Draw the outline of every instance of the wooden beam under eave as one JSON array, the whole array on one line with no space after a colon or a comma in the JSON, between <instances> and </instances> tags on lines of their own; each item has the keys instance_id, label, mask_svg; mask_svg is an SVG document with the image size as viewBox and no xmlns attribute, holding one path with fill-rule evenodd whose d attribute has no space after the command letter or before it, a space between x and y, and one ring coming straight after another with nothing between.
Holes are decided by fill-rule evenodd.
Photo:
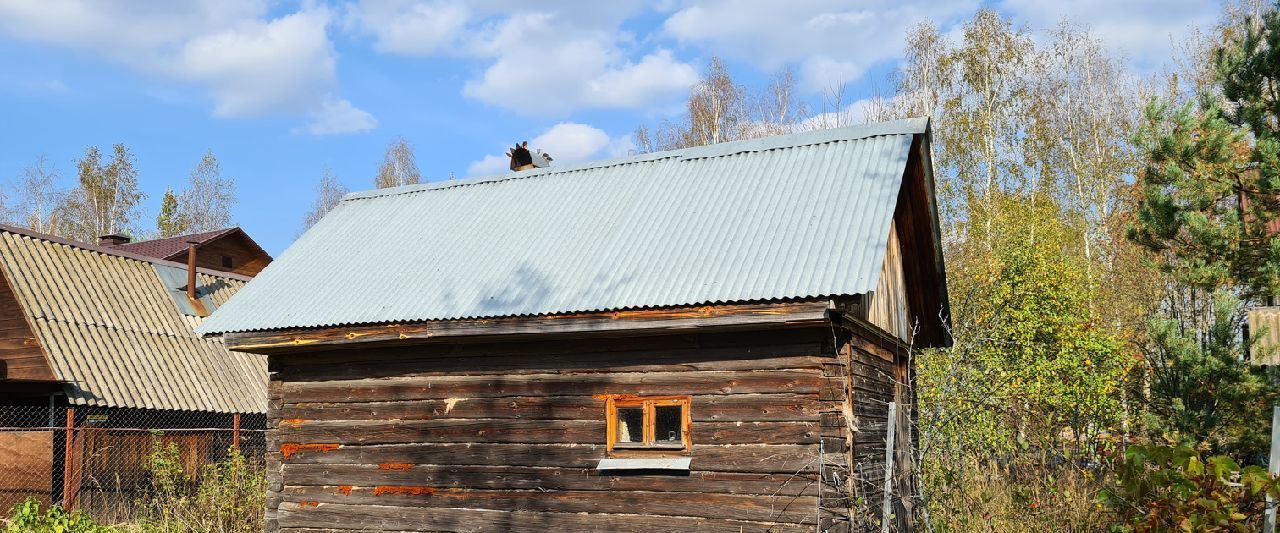
<instances>
[{"instance_id":1,"label":"wooden beam under eave","mask_svg":"<svg viewBox=\"0 0 1280 533\"><path fill-rule=\"evenodd\" d=\"M264 354L285 353L321 349L332 349L419 344L426 342L471 340L501 337L505 340L515 337L556 337L589 334L620 336L627 335L655 335L712 330L816 326L829 323L828 310L832 307L828 300L799 302L720 305L544 316L454 320L372 326L331 327L286 331L240 332L223 334L226 348L237 351Z\"/></svg>"}]
</instances>

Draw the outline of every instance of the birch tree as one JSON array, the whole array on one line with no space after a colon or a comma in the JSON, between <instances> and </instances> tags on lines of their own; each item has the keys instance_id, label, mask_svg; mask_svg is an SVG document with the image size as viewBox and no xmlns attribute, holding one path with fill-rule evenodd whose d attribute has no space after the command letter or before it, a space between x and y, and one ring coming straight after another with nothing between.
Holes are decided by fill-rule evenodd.
<instances>
[{"instance_id":1,"label":"birch tree","mask_svg":"<svg viewBox=\"0 0 1280 533\"><path fill-rule=\"evenodd\" d=\"M725 64L717 57L712 57L701 79L693 86L685 106L685 114L675 121L665 120L655 127L640 126L633 132L632 139L640 153L676 149L791 133L801 129L802 121L807 118L808 110L798 98L794 76L791 70L785 67L773 75L769 83L759 91L752 91L735 80Z\"/></svg>"},{"instance_id":2,"label":"birch tree","mask_svg":"<svg viewBox=\"0 0 1280 533\"><path fill-rule=\"evenodd\" d=\"M103 164L101 151L96 147L87 148L83 157L77 161L78 186L69 193L62 203L58 213L60 233L66 237L92 243L99 236L111 234L126 234L132 232L137 214L137 207L146 196L138 187L134 157L125 145L117 144L112 147L111 160Z\"/></svg>"},{"instance_id":3,"label":"birch tree","mask_svg":"<svg viewBox=\"0 0 1280 533\"><path fill-rule=\"evenodd\" d=\"M326 213L337 205L345 195L350 192L348 188L340 182L330 169L326 168L318 185L312 207L305 216L303 230L308 229L321 220Z\"/></svg>"},{"instance_id":4,"label":"birch tree","mask_svg":"<svg viewBox=\"0 0 1280 533\"><path fill-rule=\"evenodd\" d=\"M15 223L40 233L55 234L61 230L58 215L66 193L57 188L57 181L60 177L60 172L48 162L47 158L41 155L33 163L21 171L16 186L17 198L11 217Z\"/></svg>"},{"instance_id":5,"label":"birch tree","mask_svg":"<svg viewBox=\"0 0 1280 533\"><path fill-rule=\"evenodd\" d=\"M220 164L212 151L207 151L190 174L187 188L182 193L177 202L178 218L186 228L185 232L204 232L222 229L233 226L231 212L236 200L234 179L222 176Z\"/></svg>"},{"instance_id":6,"label":"birch tree","mask_svg":"<svg viewBox=\"0 0 1280 533\"><path fill-rule=\"evenodd\" d=\"M375 187L380 189L420 183L421 179L421 174L417 166L414 151L407 141L403 137L393 141L387 146L383 161L380 165L374 180Z\"/></svg>"}]
</instances>

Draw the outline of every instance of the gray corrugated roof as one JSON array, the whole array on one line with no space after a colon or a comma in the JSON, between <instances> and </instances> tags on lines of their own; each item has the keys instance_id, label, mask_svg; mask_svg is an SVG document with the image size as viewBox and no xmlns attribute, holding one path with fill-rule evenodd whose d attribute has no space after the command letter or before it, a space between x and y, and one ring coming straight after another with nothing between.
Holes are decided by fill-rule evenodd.
<instances>
[{"instance_id":1,"label":"gray corrugated roof","mask_svg":"<svg viewBox=\"0 0 1280 533\"><path fill-rule=\"evenodd\" d=\"M565 167L539 169L474 181L409 186L350 194L198 329L203 333L559 313L858 294L874 289L913 135L927 131L927 119L909 120L722 144Z\"/></svg>"}]
</instances>

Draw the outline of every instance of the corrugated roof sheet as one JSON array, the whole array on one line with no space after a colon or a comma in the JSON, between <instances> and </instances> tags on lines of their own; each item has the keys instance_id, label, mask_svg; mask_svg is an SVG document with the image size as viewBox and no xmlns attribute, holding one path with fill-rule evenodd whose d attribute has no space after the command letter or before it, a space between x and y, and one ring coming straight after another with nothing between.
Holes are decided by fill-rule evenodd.
<instances>
[{"instance_id":1,"label":"corrugated roof sheet","mask_svg":"<svg viewBox=\"0 0 1280 533\"><path fill-rule=\"evenodd\" d=\"M69 382L67 393L72 404L117 407L250 413L265 412L267 372L264 356L227 351L219 339L205 339L192 331L204 319L180 314L151 262L130 257L108 250L54 240L8 228L0 228L0 262L44 349L57 379ZM201 273L198 281L216 304L224 304L244 283L242 276Z\"/></svg>"},{"instance_id":2,"label":"corrugated roof sheet","mask_svg":"<svg viewBox=\"0 0 1280 533\"><path fill-rule=\"evenodd\" d=\"M927 119L909 120L663 152L578 166L531 170L477 181L409 186L350 194L198 329L203 333L559 313L860 294L875 288L913 135L927 131Z\"/></svg>"},{"instance_id":3,"label":"corrugated roof sheet","mask_svg":"<svg viewBox=\"0 0 1280 533\"><path fill-rule=\"evenodd\" d=\"M1250 359L1254 364L1263 365L1280 365L1280 306L1254 307L1248 311L1248 319L1250 336L1256 339L1256 344L1253 345Z\"/></svg>"}]
</instances>

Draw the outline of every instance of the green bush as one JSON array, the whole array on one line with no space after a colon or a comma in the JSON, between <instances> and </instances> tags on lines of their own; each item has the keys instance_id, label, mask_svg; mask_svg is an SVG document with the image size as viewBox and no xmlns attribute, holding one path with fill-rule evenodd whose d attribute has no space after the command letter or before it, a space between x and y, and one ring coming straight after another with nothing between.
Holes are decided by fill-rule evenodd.
<instances>
[{"instance_id":1,"label":"green bush","mask_svg":"<svg viewBox=\"0 0 1280 533\"><path fill-rule=\"evenodd\" d=\"M3 531L7 533L117 533L117 528L97 524L80 510L68 513L58 506L52 506L46 511L42 512L40 502L34 498L29 498L24 502L15 506L11 510Z\"/></svg>"},{"instance_id":2,"label":"green bush","mask_svg":"<svg viewBox=\"0 0 1280 533\"><path fill-rule=\"evenodd\" d=\"M157 533L196 531L219 533L254 533L262 531L265 505L266 480L262 469L254 466L234 448L229 450L229 458L221 462L205 465L197 477L183 470L180 451L176 444L163 445L157 442L148 457L147 468L151 476L151 487L149 493L138 505L140 514L132 529L140 532Z\"/></svg>"},{"instance_id":3,"label":"green bush","mask_svg":"<svg viewBox=\"0 0 1280 533\"><path fill-rule=\"evenodd\" d=\"M1102 491L1099 497L1101 503L1113 513L1114 522L1111 531L1149 532L1160 531L1245 532L1260 530L1267 495L1280 498L1280 486L1262 466L1241 467L1229 457L1220 455L1203 458L1197 450L1185 445L1148 445L1130 447L1122 460L1116 466L1117 480L1114 489Z\"/></svg>"}]
</instances>

